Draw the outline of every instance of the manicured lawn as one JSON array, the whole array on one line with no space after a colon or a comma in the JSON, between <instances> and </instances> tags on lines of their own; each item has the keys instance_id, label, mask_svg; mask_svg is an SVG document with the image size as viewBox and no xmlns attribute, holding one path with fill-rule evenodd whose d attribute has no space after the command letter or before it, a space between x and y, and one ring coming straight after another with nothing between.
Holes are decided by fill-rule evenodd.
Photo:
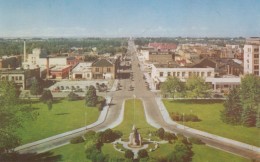
<instances>
[{"instance_id":1,"label":"manicured lawn","mask_svg":"<svg viewBox=\"0 0 260 162\"><path fill-rule=\"evenodd\" d=\"M55 155L61 155L61 159L57 161L72 162L92 162L86 158L85 149L84 147L85 143L81 143L79 144L71 144L55 149L51 151L55 157Z\"/></svg>"},{"instance_id":2,"label":"manicured lawn","mask_svg":"<svg viewBox=\"0 0 260 162\"><path fill-rule=\"evenodd\" d=\"M19 129L18 132L22 139L22 143L26 143L31 142L45 138L65 132L79 128L85 125L85 121L87 125L94 122L98 119L99 113L98 108L89 107L85 107L84 100L74 101L70 101L62 100L53 104L52 110L48 110L47 105L40 102L35 103L31 106L37 110L34 111L40 115L34 120L28 120L23 123L23 128ZM84 120L86 115L86 121Z\"/></svg>"},{"instance_id":3,"label":"manicured lawn","mask_svg":"<svg viewBox=\"0 0 260 162\"><path fill-rule=\"evenodd\" d=\"M166 107L169 112L176 112L188 114L191 113L196 115L203 121L197 122L185 122L184 124L190 127L200 130L204 131L221 136L239 141L253 145L260 147L260 138L256 138L260 135L260 129L256 128L251 128L240 126L234 126L223 123L220 118L220 112L223 108L223 104L221 103L207 104L194 104L184 103L180 101L163 100L164 103Z\"/></svg>"},{"instance_id":4,"label":"manicured lawn","mask_svg":"<svg viewBox=\"0 0 260 162\"><path fill-rule=\"evenodd\" d=\"M216 149L203 145L193 145L193 147L192 149L195 154L193 157L193 162L250 162L250 160L245 158L228 153L220 150Z\"/></svg>"},{"instance_id":5,"label":"manicured lawn","mask_svg":"<svg viewBox=\"0 0 260 162\"><path fill-rule=\"evenodd\" d=\"M198 145L194 144L192 149L194 153L193 159L192 162L249 162L251 161L242 157L237 156L223 151L209 147L205 145ZM167 156L171 150L172 148L172 144L161 144L159 149L154 151L154 152L149 153L149 155L151 158L155 158Z\"/></svg>"},{"instance_id":6,"label":"manicured lawn","mask_svg":"<svg viewBox=\"0 0 260 162\"><path fill-rule=\"evenodd\" d=\"M119 152L114 149L113 144L105 144L102 146L102 150L103 154L108 154L110 158L124 158L124 153Z\"/></svg>"},{"instance_id":7,"label":"manicured lawn","mask_svg":"<svg viewBox=\"0 0 260 162\"><path fill-rule=\"evenodd\" d=\"M132 131L133 126L134 124L137 129L138 127L138 132L140 133L142 137L149 137L148 135L150 131L154 131L156 130L155 128L150 126L146 121L146 119L144 113L144 109L142 103L142 101L138 99L132 100L134 99L129 99L131 100L126 100L125 105L124 120L120 125L113 129L118 130L120 130L123 134L123 139L127 139L128 140L129 135ZM135 104L133 103L135 102Z\"/></svg>"}]
</instances>

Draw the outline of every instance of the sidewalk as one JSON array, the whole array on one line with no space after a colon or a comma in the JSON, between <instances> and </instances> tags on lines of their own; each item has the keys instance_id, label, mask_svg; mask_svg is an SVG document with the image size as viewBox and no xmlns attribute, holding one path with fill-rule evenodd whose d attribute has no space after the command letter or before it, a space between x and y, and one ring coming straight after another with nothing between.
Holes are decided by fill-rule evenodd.
<instances>
[{"instance_id":1,"label":"sidewalk","mask_svg":"<svg viewBox=\"0 0 260 162\"><path fill-rule=\"evenodd\" d=\"M162 101L161 98L157 97L156 98L156 102L163 117L166 123L173 125L180 129L183 129L188 132L202 136L219 141L229 144L234 145L240 147L242 147L246 149L254 151L260 154L260 148L255 146L244 143L230 139L216 135L205 132L188 127L177 123L178 122L174 122L170 117L169 114Z\"/></svg>"}]
</instances>

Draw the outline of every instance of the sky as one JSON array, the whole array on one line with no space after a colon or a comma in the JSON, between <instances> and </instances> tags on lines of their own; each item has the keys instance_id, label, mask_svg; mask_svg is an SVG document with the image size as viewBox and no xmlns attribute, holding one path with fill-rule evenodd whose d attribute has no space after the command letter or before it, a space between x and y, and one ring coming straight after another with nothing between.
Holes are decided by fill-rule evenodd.
<instances>
[{"instance_id":1,"label":"sky","mask_svg":"<svg viewBox=\"0 0 260 162\"><path fill-rule=\"evenodd\" d=\"M0 0L0 37L179 37L240 37L260 36L260 0Z\"/></svg>"}]
</instances>

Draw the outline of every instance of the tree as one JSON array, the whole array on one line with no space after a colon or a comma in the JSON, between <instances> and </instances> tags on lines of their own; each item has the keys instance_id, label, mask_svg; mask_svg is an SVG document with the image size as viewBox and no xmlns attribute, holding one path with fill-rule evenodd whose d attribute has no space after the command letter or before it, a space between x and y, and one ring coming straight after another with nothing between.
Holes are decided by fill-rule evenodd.
<instances>
[{"instance_id":1,"label":"tree","mask_svg":"<svg viewBox=\"0 0 260 162\"><path fill-rule=\"evenodd\" d=\"M250 74L251 75L246 75L241 81L241 101L243 105L244 108L250 107L251 108L257 108L260 102L260 77Z\"/></svg>"},{"instance_id":2,"label":"tree","mask_svg":"<svg viewBox=\"0 0 260 162\"><path fill-rule=\"evenodd\" d=\"M22 115L21 114L21 106L20 108L18 97L16 93L17 92L15 84L12 82L4 81L0 81L0 120L1 118L0 126L0 156L2 155L1 154L8 153L10 149L15 147L20 144L20 139L16 131L21 125L21 121L22 121L24 116Z\"/></svg>"},{"instance_id":3,"label":"tree","mask_svg":"<svg viewBox=\"0 0 260 162\"><path fill-rule=\"evenodd\" d=\"M37 95L41 94L43 89L42 88L41 84L40 83L37 79L33 79L32 82L32 84L30 88L30 93L33 95Z\"/></svg>"},{"instance_id":4,"label":"tree","mask_svg":"<svg viewBox=\"0 0 260 162\"><path fill-rule=\"evenodd\" d=\"M179 78L175 77L168 77L166 81L163 83L162 84L160 88L163 94L171 94L169 95L173 98L175 98L176 95L181 96L183 95L185 91L185 87L183 82L181 82Z\"/></svg>"},{"instance_id":5,"label":"tree","mask_svg":"<svg viewBox=\"0 0 260 162\"><path fill-rule=\"evenodd\" d=\"M193 77L188 78L186 82L187 96L191 98L203 98L208 96L209 94L210 87L206 84L204 79L200 77L196 76L191 76Z\"/></svg>"},{"instance_id":6,"label":"tree","mask_svg":"<svg viewBox=\"0 0 260 162\"><path fill-rule=\"evenodd\" d=\"M242 123L243 125L248 127L252 127L256 125L256 113L255 109L253 109L249 107L248 107L244 109L242 116Z\"/></svg>"},{"instance_id":7,"label":"tree","mask_svg":"<svg viewBox=\"0 0 260 162\"><path fill-rule=\"evenodd\" d=\"M185 144L184 143L180 141L177 141L174 143L173 150L168 156L167 158L168 160L166 161L171 162L190 162L192 159L193 153L190 146Z\"/></svg>"},{"instance_id":8,"label":"tree","mask_svg":"<svg viewBox=\"0 0 260 162\"><path fill-rule=\"evenodd\" d=\"M90 107L95 106L96 106L97 102L96 88L95 87L91 85L88 90L85 97L86 105L88 106L92 106Z\"/></svg>"},{"instance_id":9,"label":"tree","mask_svg":"<svg viewBox=\"0 0 260 162\"><path fill-rule=\"evenodd\" d=\"M134 157L134 153L130 150L126 150L125 153L125 158L129 159L133 159Z\"/></svg>"},{"instance_id":10,"label":"tree","mask_svg":"<svg viewBox=\"0 0 260 162\"><path fill-rule=\"evenodd\" d=\"M256 122L256 127L259 128L260 128L260 112L258 108L258 110Z\"/></svg>"},{"instance_id":11,"label":"tree","mask_svg":"<svg viewBox=\"0 0 260 162\"><path fill-rule=\"evenodd\" d=\"M53 98L52 94L50 90L44 90L44 91L41 97L40 98L40 99L43 103L47 104L49 110L53 109L52 108Z\"/></svg>"},{"instance_id":12,"label":"tree","mask_svg":"<svg viewBox=\"0 0 260 162\"><path fill-rule=\"evenodd\" d=\"M232 88L230 92L228 96L227 95L227 99L224 103L224 110L221 111L221 118L223 122L230 124L236 125L241 123L241 118L243 110L242 105L240 99L240 92L238 88Z\"/></svg>"},{"instance_id":13,"label":"tree","mask_svg":"<svg viewBox=\"0 0 260 162\"><path fill-rule=\"evenodd\" d=\"M138 157L139 159L148 157L148 153L147 150L143 149L141 150L139 150L138 153Z\"/></svg>"}]
</instances>

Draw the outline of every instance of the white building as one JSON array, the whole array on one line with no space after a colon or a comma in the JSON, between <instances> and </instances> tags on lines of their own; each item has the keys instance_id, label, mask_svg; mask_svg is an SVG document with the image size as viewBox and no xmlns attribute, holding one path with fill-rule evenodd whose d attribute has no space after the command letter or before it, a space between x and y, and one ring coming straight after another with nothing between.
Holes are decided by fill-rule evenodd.
<instances>
[{"instance_id":1,"label":"white building","mask_svg":"<svg viewBox=\"0 0 260 162\"><path fill-rule=\"evenodd\" d=\"M85 79L89 80L92 79L92 62L82 62L80 63L73 69L71 73L72 79Z\"/></svg>"},{"instance_id":2,"label":"white building","mask_svg":"<svg viewBox=\"0 0 260 162\"><path fill-rule=\"evenodd\" d=\"M246 44L244 46L244 74L251 74L260 75L260 61L259 57L260 53L259 49L260 47L260 38L249 38L246 40Z\"/></svg>"},{"instance_id":3,"label":"white building","mask_svg":"<svg viewBox=\"0 0 260 162\"><path fill-rule=\"evenodd\" d=\"M204 79L209 78L214 78L215 74L215 72L214 68L173 68L163 67L156 65L150 65L152 66L151 77L153 86L157 88L155 89L159 89L160 83L164 82L169 76L173 76L177 77L183 81L194 75L204 78Z\"/></svg>"},{"instance_id":4,"label":"white building","mask_svg":"<svg viewBox=\"0 0 260 162\"><path fill-rule=\"evenodd\" d=\"M24 68L28 69L32 69L36 67L46 67L47 60L46 57L48 56L46 51L42 49L38 48L34 48L36 49L33 49L32 54L28 54L26 57L26 62L23 63L24 67ZM50 56L49 61L49 66L63 66L67 65L67 57L57 57L51 58Z\"/></svg>"}]
</instances>

